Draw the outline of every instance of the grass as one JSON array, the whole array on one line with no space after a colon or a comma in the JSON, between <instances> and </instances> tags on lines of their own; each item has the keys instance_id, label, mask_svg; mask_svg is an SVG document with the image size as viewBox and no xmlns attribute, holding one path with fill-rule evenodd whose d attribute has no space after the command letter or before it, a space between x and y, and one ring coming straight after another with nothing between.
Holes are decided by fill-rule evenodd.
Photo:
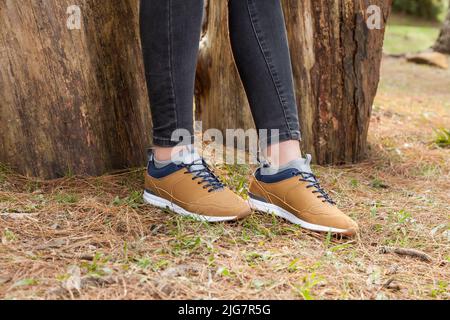
<instances>
[{"instance_id":1,"label":"grass","mask_svg":"<svg viewBox=\"0 0 450 320\"><path fill-rule=\"evenodd\" d=\"M417 52L428 49L433 46L438 37L440 29L440 23L423 20L417 18L393 14L386 29L386 36L385 40L384 51L389 54L399 54Z\"/></svg>"},{"instance_id":2,"label":"grass","mask_svg":"<svg viewBox=\"0 0 450 320\"><path fill-rule=\"evenodd\" d=\"M315 167L325 187L330 190L342 209L357 220L361 228L361 235L355 240L338 239L329 235L310 232L270 215L255 213L243 222L208 224L194 221L145 205L141 199L143 181L141 168L120 174L95 178L68 177L48 182L29 179L0 166L0 299L240 299L395 299L449 299L450 259L449 195L450 185L450 151L447 138L438 138L437 131L450 123L450 72L406 63L402 60L387 58L383 61L382 78L369 133L370 151L368 159L360 164L337 167ZM248 166L218 166L217 170L236 191L245 195L248 175L253 169ZM420 250L433 258L430 263L413 257L382 252L384 246Z\"/></svg>"},{"instance_id":3,"label":"grass","mask_svg":"<svg viewBox=\"0 0 450 320\"><path fill-rule=\"evenodd\" d=\"M438 147L443 148L449 148L450 146L450 130L448 129L443 129L439 128L441 129L435 129L435 132L436 136L434 142Z\"/></svg>"}]
</instances>

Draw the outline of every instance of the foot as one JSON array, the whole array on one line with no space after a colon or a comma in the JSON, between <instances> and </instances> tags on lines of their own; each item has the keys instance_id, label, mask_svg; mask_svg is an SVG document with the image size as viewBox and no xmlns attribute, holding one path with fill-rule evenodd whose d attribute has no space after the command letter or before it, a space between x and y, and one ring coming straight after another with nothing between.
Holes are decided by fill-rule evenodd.
<instances>
[{"instance_id":1,"label":"foot","mask_svg":"<svg viewBox=\"0 0 450 320\"><path fill-rule=\"evenodd\" d=\"M358 225L349 217L337 208L336 204L320 185L316 177L312 172L310 167L311 157L308 155L307 159L300 159L292 162L280 170L271 169L270 167L257 169L250 186L250 205L254 210L271 213L284 218L307 229L320 232L330 232L347 236L354 236L358 231Z\"/></svg>"},{"instance_id":2,"label":"foot","mask_svg":"<svg viewBox=\"0 0 450 320\"><path fill-rule=\"evenodd\" d=\"M237 220L245 217L251 213L248 203L235 194L220 182L203 159L199 157L196 153L193 153L177 162L170 162L162 167L156 165L153 156L151 157L145 177L145 184L144 201L147 203L157 207L170 210L178 214L196 219L201 221L216 222Z\"/></svg>"}]
</instances>

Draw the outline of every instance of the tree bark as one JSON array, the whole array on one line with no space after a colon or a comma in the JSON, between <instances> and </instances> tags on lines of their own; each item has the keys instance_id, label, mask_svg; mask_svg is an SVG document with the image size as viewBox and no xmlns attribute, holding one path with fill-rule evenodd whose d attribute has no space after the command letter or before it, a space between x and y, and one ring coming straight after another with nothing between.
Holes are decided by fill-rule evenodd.
<instances>
[{"instance_id":1,"label":"tree bark","mask_svg":"<svg viewBox=\"0 0 450 320\"><path fill-rule=\"evenodd\" d=\"M290 44L303 138L303 150L312 154L318 164L339 164L359 161L365 156L367 148L367 135L372 105L378 86L384 34L384 25L390 12L391 0L358 1L350 0L319 1L313 0L284 0L283 2ZM199 82L196 100L198 109L196 114L203 122L203 128L250 128L254 125L249 116L249 109L236 71L228 41L228 30L223 22L228 20L224 1L210 2L208 9L208 29L204 36L199 68ZM369 5L377 5L381 10L382 30L369 30L366 23L366 11Z\"/></svg>"},{"instance_id":2,"label":"tree bark","mask_svg":"<svg viewBox=\"0 0 450 320\"><path fill-rule=\"evenodd\" d=\"M74 3L68 0L22 1L0 0L0 124L0 162L8 164L21 173L44 178L56 178L68 173L98 175L109 171L143 164L145 159L145 148L149 145L150 117L138 36L138 0L116 0L108 1L82 0L77 2L82 11L82 30L69 30L66 26L67 8Z\"/></svg>"},{"instance_id":3,"label":"tree bark","mask_svg":"<svg viewBox=\"0 0 450 320\"><path fill-rule=\"evenodd\" d=\"M368 130L373 102L378 88L384 36L384 25L390 11L390 0L364 1L343 0L335 1L308 1L286 0L284 5L293 61L294 76L297 84L297 97L304 140L303 145L305 150L313 155L319 164L334 164L358 162L366 155ZM368 17L366 13L369 5L377 5L381 10L382 29L369 30L366 22Z\"/></svg>"},{"instance_id":4,"label":"tree bark","mask_svg":"<svg viewBox=\"0 0 450 320\"><path fill-rule=\"evenodd\" d=\"M66 29L67 7L72 4L69 0L25 1L0 0L0 124L0 160L24 174L48 178L59 177L68 173L96 175L145 163L145 148L149 145L150 116L138 34L138 0L113 0L105 2L93 0L79 0L83 23L80 31ZM353 162L362 158L366 149L366 139L372 102L377 88L384 30L367 30L363 13L369 4L368 0L336 0L332 2L309 0L283 0L291 46L299 108L304 139L303 144L304 150L313 154L318 163L334 163ZM250 128L254 126L247 100L234 63L228 33L227 1L208 1L204 36L202 40L196 90L196 114L204 123L204 128ZM389 12L390 0L374 0L369 3L380 5L385 21Z\"/></svg>"},{"instance_id":5,"label":"tree bark","mask_svg":"<svg viewBox=\"0 0 450 320\"><path fill-rule=\"evenodd\" d=\"M199 61L197 70L196 93L195 97L196 119L203 122L203 129L215 128L225 132L226 129L248 128L255 127L251 114L247 99L235 64L229 38L227 1L221 1L207 0L205 3L205 17L202 37L200 45Z\"/></svg>"},{"instance_id":6,"label":"tree bark","mask_svg":"<svg viewBox=\"0 0 450 320\"><path fill-rule=\"evenodd\" d=\"M443 25L439 36L437 41L433 47L434 51L435 51L446 54L450 54L450 9L449 7L449 11L445 21Z\"/></svg>"}]
</instances>

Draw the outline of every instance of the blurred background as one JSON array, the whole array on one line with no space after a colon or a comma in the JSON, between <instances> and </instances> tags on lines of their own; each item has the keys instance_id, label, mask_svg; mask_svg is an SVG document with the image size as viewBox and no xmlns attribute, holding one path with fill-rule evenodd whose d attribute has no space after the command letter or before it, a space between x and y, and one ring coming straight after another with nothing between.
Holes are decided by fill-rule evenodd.
<instances>
[{"instance_id":1,"label":"blurred background","mask_svg":"<svg viewBox=\"0 0 450 320\"><path fill-rule=\"evenodd\" d=\"M394 0L393 5L393 12L390 18L385 41L385 52L389 54L400 54L410 52L426 50L435 44L444 21L447 15L449 4L449 0Z\"/></svg>"}]
</instances>

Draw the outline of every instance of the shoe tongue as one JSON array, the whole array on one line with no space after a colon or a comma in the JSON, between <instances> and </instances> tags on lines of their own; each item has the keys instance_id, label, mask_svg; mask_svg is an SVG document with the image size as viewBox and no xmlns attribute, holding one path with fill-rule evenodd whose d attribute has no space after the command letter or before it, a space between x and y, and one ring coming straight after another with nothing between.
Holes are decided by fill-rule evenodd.
<instances>
[{"instance_id":1,"label":"shoe tongue","mask_svg":"<svg viewBox=\"0 0 450 320\"><path fill-rule=\"evenodd\" d=\"M194 147L190 146L184 152L179 155L179 157L174 157L174 163L181 163L189 165L189 169L191 172L196 171L192 174L208 182L215 181L219 182L215 176L206 169L208 169L204 164L203 159L197 152ZM223 187L219 187L214 189L214 191L223 190Z\"/></svg>"}]
</instances>

